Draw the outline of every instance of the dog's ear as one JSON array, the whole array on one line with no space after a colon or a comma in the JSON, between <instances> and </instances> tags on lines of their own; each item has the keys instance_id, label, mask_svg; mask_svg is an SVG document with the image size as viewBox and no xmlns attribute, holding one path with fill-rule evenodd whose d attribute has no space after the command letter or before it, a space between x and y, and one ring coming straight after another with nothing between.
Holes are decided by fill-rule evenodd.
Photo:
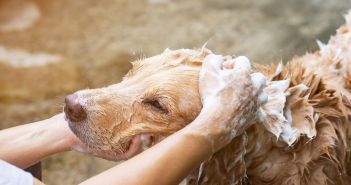
<instances>
[{"instance_id":1,"label":"dog's ear","mask_svg":"<svg viewBox=\"0 0 351 185\"><path fill-rule=\"evenodd\" d=\"M342 102L342 97L332 89L325 85L322 78L312 73L307 73L305 69L300 62L293 62L273 73L274 70L269 71L274 74L270 81L264 89L268 96L268 100L266 104L262 106L262 111L265 116L264 125L266 129L284 142L290 146L294 143L301 137L307 137L309 140L317 136L316 124L329 119L328 117L343 119L347 119L345 116L348 110Z\"/></svg>"},{"instance_id":2,"label":"dog's ear","mask_svg":"<svg viewBox=\"0 0 351 185\"><path fill-rule=\"evenodd\" d=\"M321 80L314 75L309 75L304 74L304 69L299 65L294 67L294 70L290 70L293 66L289 65L283 69L281 65L276 67L275 72L269 71L275 75L271 75L271 80L276 80L268 82L266 87L264 89L268 96L268 100L266 104L262 106L262 110L265 116L264 125L266 129L277 137L277 140L280 139L290 146L298 140L302 136L307 136L307 138L311 139L316 136L316 124L319 115L315 108L314 104L320 102L320 99L315 99L316 94L324 91L321 82Z\"/></svg>"},{"instance_id":3,"label":"dog's ear","mask_svg":"<svg viewBox=\"0 0 351 185\"><path fill-rule=\"evenodd\" d=\"M269 82L264 90L268 96L268 101L262 108L266 119L263 123L267 130L283 141L290 146L291 145L298 140L299 137L303 135L308 137L310 139L316 136L316 130L315 125L317 117L315 118L314 109L311 103L309 103L308 98L305 93L308 91L307 85L301 84L289 88L290 83L289 80L281 80L279 81L273 81Z\"/></svg>"}]
</instances>

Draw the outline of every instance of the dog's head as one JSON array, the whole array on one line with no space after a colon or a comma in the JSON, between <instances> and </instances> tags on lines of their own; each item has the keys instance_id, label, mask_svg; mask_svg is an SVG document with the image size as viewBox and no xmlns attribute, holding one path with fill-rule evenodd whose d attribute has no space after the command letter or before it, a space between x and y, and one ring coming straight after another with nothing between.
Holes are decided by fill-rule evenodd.
<instances>
[{"instance_id":1,"label":"dog's head","mask_svg":"<svg viewBox=\"0 0 351 185\"><path fill-rule=\"evenodd\" d=\"M207 50L192 50L182 49L174 51L167 50L161 54L153 57L140 60L133 63L133 67L120 83L103 88L82 90L71 95L66 98L66 104L64 110L71 129L96 155L109 159L118 160L130 158L158 141L164 137L180 129L195 119L201 108L201 103L198 88L198 74L204 57L211 52Z\"/></svg>"}]
</instances>

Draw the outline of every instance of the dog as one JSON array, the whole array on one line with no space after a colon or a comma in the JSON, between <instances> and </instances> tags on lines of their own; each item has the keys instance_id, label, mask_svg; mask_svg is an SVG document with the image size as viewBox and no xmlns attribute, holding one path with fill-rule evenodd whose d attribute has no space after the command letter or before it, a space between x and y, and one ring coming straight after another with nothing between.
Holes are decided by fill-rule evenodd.
<instances>
[{"instance_id":1,"label":"dog","mask_svg":"<svg viewBox=\"0 0 351 185\"><path fill-rule=\"evenodd\" d=\"M349 121L351 109L351 12L346 17L346 24L338 29L336 35L332 37L327 44L318 43L320 50L313 53L308 53L303 56L293 58L287 65L273 64L266 66L255 64L256 71L263 73L268 80L264 90L268 96L268 101L261 108L265 118L263 122L257 120L242 134L233 139L230 144L216 153L187 177L187 184L224 184L319 184L349 184L351 180L351 125ZM164 138L182 128L194 120L201 110L202 106L198 89L198 77L202 62L211 51L203 48L198 50L182 49L172 51L167 49L159 55L134 61L132 68L120 83L102 88L81 90L66 97L64 111L72 131L98 156L112 160L122 160L130 158L158 142Z\"/></svg>"}]
</instances>

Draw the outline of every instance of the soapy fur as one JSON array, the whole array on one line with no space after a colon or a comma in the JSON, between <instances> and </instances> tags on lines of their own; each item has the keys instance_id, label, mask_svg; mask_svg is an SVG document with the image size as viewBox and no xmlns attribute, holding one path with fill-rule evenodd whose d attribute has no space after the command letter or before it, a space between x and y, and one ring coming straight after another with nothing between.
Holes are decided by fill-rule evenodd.
<instances>
[{"instance_id":1,"label":"soapy fur","mask_svg":"<svg viewBox=\"0 0 351 185\"><path fill-rule=\"evenodd\" d=\"M260 123L258 118L252 121L243 133L235 133L236 137L225 147L214 154L211 158L204 162L187 178L188 184L221 184L305 184L313 185L336 184L349 184L351 180L351 126L349 121L351 104L351 61L351 13L346 18L346 24L340 28L327 44L320 44L319 51L295 58L286 65L255 65L257 71L263 73L267 80L266 85L263 90L267 94L268 100L260 109L264 122ZM198 86L199 73L203 61L211 52L204 48L200 50L183 49L174 51L168 50L161 54L150 58L142 59L133 63L133 68L121 83L104 88L91 90L84 90L77 92L81 102L88 115L87 120L77 123L70 123L71 128L78 137L100 156L111 159L124 159L123 153L128 151L129 142L136 136L146 133L158 138L153 139L153 143L182 128L195 119L202 107Z\"/></svg>"}]
</instances>

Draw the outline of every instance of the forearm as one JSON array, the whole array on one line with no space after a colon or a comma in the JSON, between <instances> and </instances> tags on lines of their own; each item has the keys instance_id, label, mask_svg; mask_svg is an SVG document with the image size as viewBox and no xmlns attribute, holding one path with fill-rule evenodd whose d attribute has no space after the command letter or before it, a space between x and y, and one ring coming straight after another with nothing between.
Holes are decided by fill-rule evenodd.
<instances>
[{"instance_id":1,"label":"forearm","mask_svg":"<svg viewBox=\"0 0 351 185\"><path fill-rule=\"evenodd\" d=\"M103 183L113 184L136 185L136 184L151 185L157 184L164 185L180 183L195 167L200 165L202 161L208 159L212 153L211 144L204 138L202 136L194 135L185 130L180 130L180 131L168 137L163 141L144 152L127 161L96 176L82 183L83 185L105 184Z\"/></svg>"},{"instance_id":2,"label":"forearm","mask_svg":"<svg viewBox=\"0 0 351 185\"><path fill-rule=\"evenodd\" d=\"M0 159L4 160L17 166L21 168L25 168L35 163L45 157L52 154L64 151L69 150L69 147L64 137L59 132L63 129L59 129L59 127L62 127L63 116L64 115L60 114L49 119L38 122L32 123L11 128L0 131Z\"/></svg>"}]
</instances>

